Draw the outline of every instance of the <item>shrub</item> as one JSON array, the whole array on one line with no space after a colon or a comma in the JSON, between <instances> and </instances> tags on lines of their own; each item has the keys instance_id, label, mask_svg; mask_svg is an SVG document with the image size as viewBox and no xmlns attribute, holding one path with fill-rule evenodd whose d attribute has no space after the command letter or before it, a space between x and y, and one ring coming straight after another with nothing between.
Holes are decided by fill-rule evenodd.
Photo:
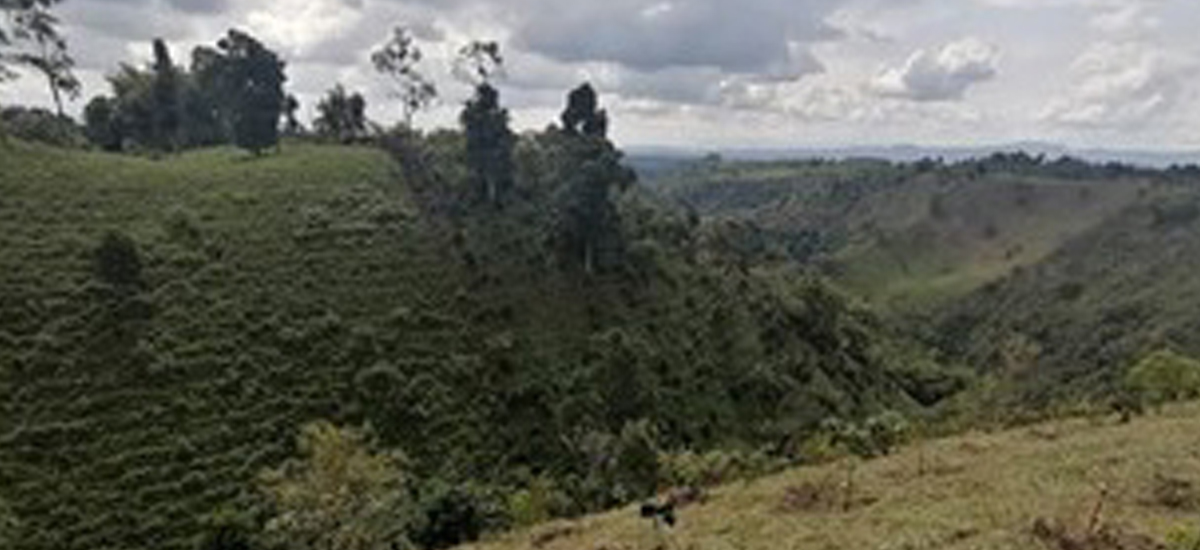
<instances>
[{"instance_id":1,"label":"shrub","mask_svg":"<svg viewBox=\"0 0 1200 550\"><path fill-rule=\"evenodd\" d=\"M473 485L455 485L436 479L422 484L418 501L418 517L411 531L411 540L424 549L443 549L475 541L485 532L505 527L499 500L494 493Z\"/></svg>"},{"instance_id":2,"label":"shrub","mask_svg":"<svg viewBox=\"0 0 1200 550\"><path fill-rule=\"evenodd\" d=\"M1145 357L1131 367L1127 373L1124 382L1127 389L1141 402L1148 405L1160 405L1168 402L1194 398L1200 395L1200 362L1169 350L1159 350Z\"/></svg>"},{"instance_id":3,"label":"shrub","mask_svg":"<svg viewBox=\"0 0 1200 550\"><path fill-rule=\"evenodd\" d=\"M142 287L142 262L135 242L128 236L120 232L110 231L103 238L93 256L93 272L99 280L115 288L126 290L138 289Z\"/></svg>"},{"instance_id":4,"label":"shrub","mask_svg":"<svg viewBox=\"0 0 1200 550\"><path fill-rule=\"evenodd\" d=\"M9 107L0 111L0 126L7 135L29 141L42 143L59 147L78 148L85 148L88 142L79 128L69 117L60 117L44 109L19 107Z\"/></svg>"},{"instance_id":5,"label":"shrub","mask_svg":"<svg viewBox=\"0 0 1200 550\"><path fill-rule=\"evenodd\" d=\"M273 505L276 515L267 522L264 535L274 544L298 550L377 550L412 547L408 534L416 522L417 515L402 466L404 459L400 454L374 451L363 434L352 430L338 428L325 421L304 426L297 443L301 456L261 475L260 488Z\"/></svg>"}]
</instances>

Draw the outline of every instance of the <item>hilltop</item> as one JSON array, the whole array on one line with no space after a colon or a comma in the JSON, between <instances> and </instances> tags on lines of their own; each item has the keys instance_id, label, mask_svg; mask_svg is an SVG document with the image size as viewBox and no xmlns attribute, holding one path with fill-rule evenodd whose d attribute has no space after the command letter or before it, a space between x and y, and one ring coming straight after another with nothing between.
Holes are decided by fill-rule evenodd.
<instances>
[{"instance_id":1,"label":"hilltop","mask_svg":"<svg viewBox=\"0 0 1200 550\"><path fill-rule=\"evenodd\" d=\"M843 508L842 487L847 471L845 462L800 468L748 482L736 483L713 489L705 502L682 509L675 530L657 530L633 508L508 534L468 548L472 550L567 549L736 548L750 550L772 550L780 548L834 548L1057 549L1076 541L1080 548L1149 549L1169 540L1183 548L1198 538L1194 515L1200 500L1198 447L1193 436L1200 428L1200 408L1190 403L1123 425L1102 417L1060 421L993 433L975 432L949 438L915 443L888 457L859 464L854 475L855 497L849 511ZM1089 523L1097 536L1088 543Z\"/></svg>"}]
</instances>

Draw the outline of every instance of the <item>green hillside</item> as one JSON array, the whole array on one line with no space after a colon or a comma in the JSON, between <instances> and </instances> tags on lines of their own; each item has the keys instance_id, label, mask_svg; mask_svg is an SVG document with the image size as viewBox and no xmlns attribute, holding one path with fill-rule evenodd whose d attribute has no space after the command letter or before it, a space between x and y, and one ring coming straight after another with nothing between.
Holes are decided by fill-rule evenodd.
<instances>
[{"instance_id":1,"label":"green hillside","mask_svg":"<svg viewBox=\"0 0 1200 550\"><path fill-rule=\"evenodd\" d=\"M757 226L766 245L787 257L822 269L847 287L880 305L903 311L926 311L1003 277L1020 267L1037 263L1073 237L1099 224L1144 196L1145 176L1137 172L1088 179L1038 166L992 167L988 162L950 166L894 165L877 161L811 162L797 163L728 163L673 175L664 185L668 193L708 216L746 221Z\"/></svg>"},{"instance_id":2,"label":"green hillside","mask_svg":"<svg viewBox=\"0 0 1200 550\"><path fill-rule=\"evenodd\" d=\"M558 187L552 138L522 139L516 197L503 210L454 202L466 176L457 135L445 133L424 140L404 171L377 149L285 144L281 153L255 159L225 148L192 152L158 161L11 143L0 148L0 494L16 515L18 549L192 548L218 509L250 515L261 508L252 480L291 454L299 425L316 419L369 427L383 445L407 453L422 499L468 494L484 505L538 476L552 479L573 504L554 513L577 513L630 499L646 488L610 492L623 469L594 468L591 456L633 433L661 449L762 449L782 459L824 418L861 416L889 408L911 408L933 369L917 373L906 358L923 356L867 312L816 280L711 262L685 216L661 208L635 189L619 200L621 246L605 253L618 260L593 276L563 266L547 233L554 223L550 200ZM502 527L507 520L468 506L473 527ZM436 545L471 532L425 532Z\"/></svg>"},{"instance_id":3,"label":"green hillside","mask_svg":"<svg viewBox=\"0 0 1200 550\"><path fill-rule=\"evenodd\" d=\"M1200 284L1195 275L1200 265L1200 197L1190 185L1158 188L1156 198L1127 209L1064 244L1042 261L983 288L939 313L942 346L976 364L1011 371L1023 384L1025 403L1045 403L1053 399L1084 398L1117 387L1124 369L1145 354L1161 349L1172 349L1189 354L1200 353L1200 323L1195 314L1200 298Z\"/></svg>"}]
</instances>

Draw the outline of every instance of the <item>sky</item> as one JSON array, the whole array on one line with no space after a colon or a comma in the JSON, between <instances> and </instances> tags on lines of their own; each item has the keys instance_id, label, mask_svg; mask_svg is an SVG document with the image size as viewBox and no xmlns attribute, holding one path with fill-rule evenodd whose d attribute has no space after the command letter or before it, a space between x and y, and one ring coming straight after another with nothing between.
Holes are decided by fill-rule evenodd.
<instances>
[{"instance_id":1,"label":"sky","mask_svg":"<svg viewBox=\"0 0 1200 550\"><path fill-rule=\"evenodd\" d=\"M194 45L213 43L231 27L253 33L288 62L288 89L300 99L307 119L321 93L339 83L365 94L372 119L390 124L402 113L386 79L373 72L368 55L400 24L413 30L425 55L421 69L437 83L442 96L435 107L416 116L418 127L451 126L470 88L451 77L451 59L471 39L498 40L505 51L506 73L498 85L519 129L541 129L556 119L568 90L586 80L595 85L610 116L613 136L621 145L705 148L792 148L898 144L981 146L1036 141L1083 147L1177 150L1200 148L1200 36L1193 30L1200 15L1198 0L197 0L65 0L57 9L77 60L85 94L71 106L77 113L89 97L109 91L105 79L121 63L148 64L154 37L167 39L177 62L185 64ZM49 104L42 80L27 74L15 82L0 84L1 103Z\"/></svg>"}]
</instances>

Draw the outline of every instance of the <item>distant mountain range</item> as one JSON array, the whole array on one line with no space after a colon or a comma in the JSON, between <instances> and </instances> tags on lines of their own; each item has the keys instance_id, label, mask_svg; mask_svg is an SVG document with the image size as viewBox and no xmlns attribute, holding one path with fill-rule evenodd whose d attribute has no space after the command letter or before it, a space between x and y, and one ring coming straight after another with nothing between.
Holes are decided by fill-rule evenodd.
<instances>
[{"instance_id":1,"label":"distant mountain range","mask_svg":"<svg viewBox=\"0 0 1200 550\"><path fill-rule=\"evenodd\" d=\"M702 157L711 153L717 153L727 160L758 161L823 158L829 159L872 158L898 162L909 162L927 158L941 158L949 162L985 157L998 152L1009 153L1023 151L1031 155L1043 155L1051 159L1067 156L1096 163L1118 162L1146 167L1165 168L1174 165L1200 164L1200 150L1130 150L1094 148L1078 149L1058 144L1043 142L1018 142L992 146L924 146L904 144L895 145L815 148L744 148L710 149L678 147L638 146L627 147L626 150L636 163L645 162L649 159L657 159L661 162L671 159L682 160Z\"/></svg>"}]
</instances>

